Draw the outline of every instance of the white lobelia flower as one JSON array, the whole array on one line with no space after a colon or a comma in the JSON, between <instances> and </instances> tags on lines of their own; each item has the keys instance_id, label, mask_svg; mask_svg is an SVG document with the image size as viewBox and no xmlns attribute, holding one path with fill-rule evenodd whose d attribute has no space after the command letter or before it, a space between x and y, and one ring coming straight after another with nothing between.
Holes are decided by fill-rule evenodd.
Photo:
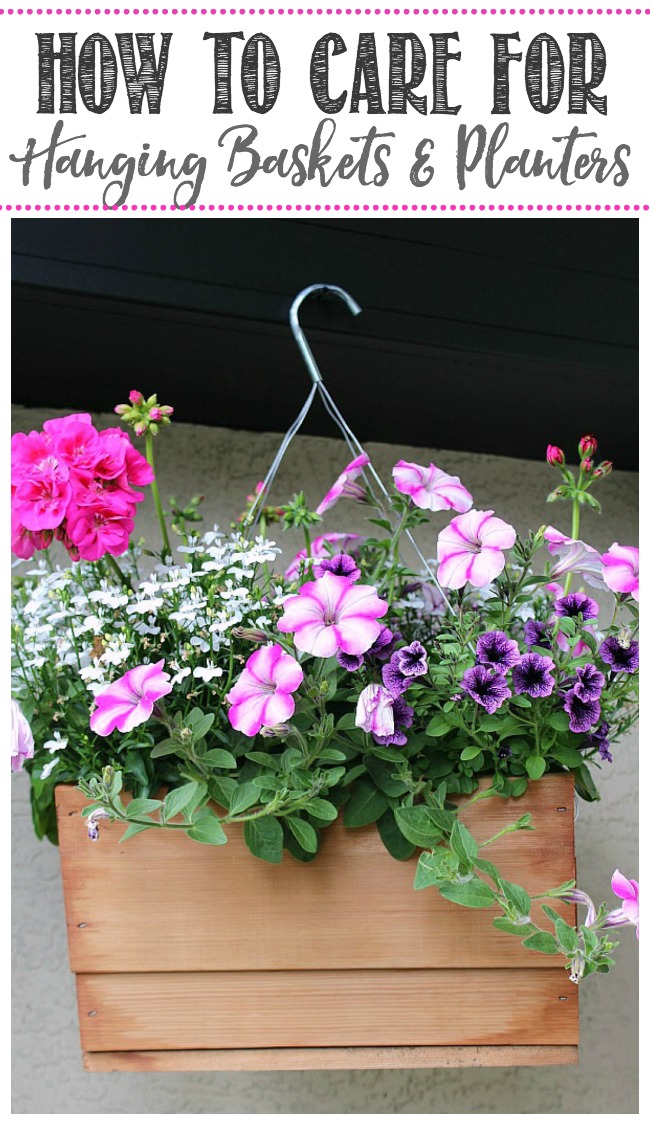
<instances>
[{"instance_id":1,"label":"white lobelia flower","mask_svg":"<svg viewBox=\"0 0 650 1125\"><path fill-rule=\"evenodd\" d=\"M170 683L173 686L179 683L182 683L185 678L191 674L191 670L188 666L183 668L180 668L178 672L171 678ZM171 666L174 667L173 663Z\"/></svg>"},{"instance_id":2,"label":"white lobelia flower","mask_svg":"<svg viewBox=\"0 0 650 1125\"><path fill-rule=\"evenodd\" d=\"M46 780L50 775L60 760L57 756L45 764L42 769L40 774L41 780Z\"/></svg>"},{"instance_id":3,"label":"white lobelia flower","mask_svg":"<svg viewBox=\"0 0 650 1125\"><path fill-rule=\"evenodd\" d=\"M126 612L133 614L153 614L158 609L162 607L164 603L162 598L150 597L132 602L126 606Z\"/></svg>"},{"instance_id":4,"label":"white lobelia flower","mask_svg":"<svg viewBox=\"0 0 650 1125\"><path fill-rule=\"evenodd\" d=\"M55 730L51 739L44 742L44 749L48 750L51 755L58 751L63 751L68 745L68 738L62 736L58 730Z\"/></svg>"},{"instance_id":5,"label":"white lobelia flower","mask_svg":"<svg viewBox=\"0 0 650 1125\"><path fill-rule=\"evenodd\" d=\"M214 665L209 660L206 667L198 666L194 669L193 674L194 678L200 679L207 683L208 683L214 678L218 678L224 675L223 669Z\"/></svg>"}]
</instances>

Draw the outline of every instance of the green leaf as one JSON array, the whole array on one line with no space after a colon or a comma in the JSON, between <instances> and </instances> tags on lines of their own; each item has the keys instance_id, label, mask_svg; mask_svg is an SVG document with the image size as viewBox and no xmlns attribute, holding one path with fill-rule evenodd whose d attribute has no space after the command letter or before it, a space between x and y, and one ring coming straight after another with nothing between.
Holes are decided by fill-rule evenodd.
<instances>
[{"instance_id":1,"label":"green leaf","mask_svg":"<svg viewBox=\"0 0 650 1125\"><path fill-rule=\"evenodd\" d=\"M527 788L527 782L525 778L517 778L510 781L510 792L513 797L517 797L523 795Z\"/></svg>"},{"instance_id":2,"label":"green leaf","mask_svg":"<svg viewBox=\"0 0 650 1125\"><path fill-rule=\"evenodd\" d=\"M198 842L213 845L222 845L227 843L227 837L215 813L209 809L204 809L201 814L192 827L186 830L186 834L192 839Z\"/></svg>"},{"instance_id":3,"label":"green leaf","mask_svg":"<svg viewBox=\"0 0 650 1125\"><path fill-rule=\"evenodd\" d=\"M237 769L237 763L236 759L229 751L220 748L210 750L207 754L202 756L201 761L204 763L217 768L232 769ZM273 766L275 764L272 759Z\"/></svg>"},{"instance_id":4,"label":"green leaf","mask_svg":"<svg viewBox=\"0 0 650 1125\"><path fill-rule=\"evenodd\" d=\"M329 822L336 820L338 816L338 809L330 802L321 798L312 798L305 804L304 809L312 815L322 821Z\"/></svg>"},{"instance_id":5,"label":"green leaf","mask_svg":"<svg viewBox=\"0 0 650 1125\"><path fill-rule=\"evenodd\" d=\"M212 726L215 720L215 715L213 713L205 715L201 715L201 718L195 721L190 724L193 736L195 742L197 742L206 735Z\"/></svg>"},{"instance_id":6,"label":"green leaf","mask_svg":"<svg viewBox=\"0 0 650 1125\"><path fill-rule=\"evenodd\" d=\"M499 917L493 920L493 925L498 929L510 934L523 937L529 934L531 930L530 923L520 925L505 917Z\"/></svg>"},{"instance_id":7,"label":"green leaf","mask_svg":"<svg viewBox=\"0 0 650 1125\"><path fill-rule=\"evenodd\" d=\"M327 763L344 762L348 760L348 756L342 751L330 748L326 748L319 753L318 758L319 762Z\"/></svg>"},{"instance_id":8,"label":"green leaf","mask_svg":"<svg viewBox=\"0 0 650 1125\"><path fill-rule=\"evenodd\" d=\"M228 809L232 795L237 787L235 780L227 777L212 777L209 781L209 792L213 800L224 808Z\"/></svg>"},{"instance_id":9,"label":"green leaf","mask_svg":"<svg viewBox=\"0 0 650 1125\"><path fill-rule=\"evenodd\" d=\"M437 886L440 881L440 856L428 851L422 853L419 858L417 866L413 885L415 890L422 889L433 885ZM438 849L446 853L447 849Z\"/></svg>"},{"instance_id":10,"label":"green leaf","mask_svg":"<svg viewBox=\"0 0 650 1125\"><path fill-rule=\"evenodd\" d=\"M494 864L478 855L474 860L474 865L481 871L489 875L495 882L498 885L500 878L500 874L498 869Z\"/></svg>"},{"instance_id":11,"label":"green leaf","mask_svg":"<svg viewBox=\"0 0 650 1125\"><path fill-rule=\"evenodd\" d=\"M481 746L472 745L464 748L459 756L462 761L471 761L483 753Z\"/></svg>"},{"instance_id":12,"label":"green leaf","mask_svg":"<svg viewBox=\"0 0 650 1125\"><path fill-rule=\"evenodd\" d=\"M126 808L126 813L129 818L134 818L154 811L162 807L163 802L159 800L141 798L137 798L130 801Z\"/></svg>"},{"instance_id":13,"label":"green leaf","mask_svg":"<svg viewBox=\"0 0 650 1125\"><path fill-rule=\"evenodd\" d=\"M124 765L124 772L134 777L142 786L149 786L149 778L145 766L141 752L131 749L125 754Z\"/></svg>"},{"instance_id":14,"label":"green leaf","mask_svg":"<svg viewBox=\"0 0 650 1125\"><path fill-rule=\"evenodd\" d=\"M558 912L546 904L542 904L542 909L549 919L554 923L561 917Z\"/></svg>"},{"instance_id":15,"label":"green leaf","mask_svg":"<svg viewBox=\"0 0 650 1125\"><path fill-rule=\"evenodd\" d=\"M178 753L182 752L182 748L178 741L172 738L168 738L163 740L154 746L149 753L151 758L156 758Z\"/></svg>"},{"instance_id":16,"label":"green leaf","mask_svg":"<svg viewBox=\"0 0 650 1125\"><path fill-rule=\"evenodd\" d=\"M439 886L439 891L442 896L450 901L470 908L484 908L494 905L495 895L488 885L482 880L473 876L468 882L455 884L450 883Z\"/></svg>"},{"instance_id":17,"label":"green leaf","mask_svg":"<svg viewBox=\"0 0 650 1125\"><path fill-rule=\"evenodd\" d=\"M595 801L601 799L599 794L587 765L583 763L579 768L574 771L576 790L579 796L583 799L589 801Z\"/></svg>"},{"instance_id":18,"label":"green leaf","mask_svg":"<svg viewBox=\"0 0 650 1125\"><path fill-rule=\"evenodd\" d=\"M546 762L543 756L539 755L532 755L527 758L525 762L526 771L529 777L533 780L539 780L544 774L546 767Z\"/></svg>"},{"instance_id":19,"label":"green leaf","mask_svg":"<svg viewBox=\"0 0 650 1125\"><path fill-rule=\"evenodd\" d=\"M296 816L288 816L284 819L295 838L304 850L310 853L316 853L318 849L319 843L318 835L314 827L308 821L303 820Z\"/></svg>"},{"instance_id":20,"label":"green leaf","mask_svg":"<svg viewBox=\"0 0 650 1125\"><path fill-rule=\"evenodd\" d=\"M555 920L555 929L557 941L564 951L570 954L574 953L578 947L579 939L576 931L560 917Z\"/></svg>"},{"instance_id":21,"label":"green leaf","mask_svg":"<svg viewBox=\"0 0 650 1125\"><path fill-rule=\"evenodd\" d=\"M344 809L344 823L347 828L361 827L374 822L384 813L388 805L385 795L378 790L375 785L362 778L355 786L349 800Z\"/></svg>"},{"instance_id":22,"label":"green leaf","mask_svg":"<svg viewBox=\"0 0 650 1125\"><path fill-rule=\"evenodd\" d=\"M246 810L260 801L258 787L249 782L244 782L235 789L230 800L229 811L231 815L235 815Z\"/></svg>"},{"instance_id":23,"label":"green leaf","mask_svg":"<svg viewBox=\"0 0 650 1125\"><path fill-rule=\"evenodd\" d=\"M556 731L564 732L569 730L570 716L565 712L556 712L547 717L546 722Z\"/></svg>"},{"instance_id":24,"label":"green leaf","mask_svg":"<svg viewBox=\"0 0 650 1125\"><path fill-rule=\"evenodd\" d=\"M377 829L384 845L391 856L397 860L402 861L409 859L415 850L415 845L406 839L400 830L395 819L395 814L392 809L388 809L377 821Z\"/></svg>"},{"instance_id":25,"label":"green leaf","mask_svg":"<svg viewBox=\"0 0 650 1125\"><path fill-rule=\"evenodd\" d=\"M282 861L283 845L283 836L282 827L279 820L272 816L266 816L257 819L245 822L244 827L244 840L253 855L270 863L278 863Z\"/></svg>"},{"instance_id":26,"label":"green leaf","mask_svg":"<svg viewBox=\"0 0 650 1125\"><path fill-rule=\"evenodd\" d=\"M554 955L558 953L558 946L555 937L546 931L541 931L532 934L523 941L524 947L549 955Z\"/></svg>"},{"instance_id":27,"label":"green leaf","mask_svg":"<svg viewBox=\"0 0 650 1125\"><path fill-rule=\"evenodd\" d=\"M530 698L525 695L519 695L511 697L510 704L521 708L528 709L532 706Z\"/></svg>"},{"instance_id":28,"label":"green leaf","mask_svg":"<svg viewBox=\"0 0 650 1125\"><path fill-rule=\"evenodd\" d=\"M151 825L135 823L129 824L119 841L120 843L154 826L153 821Z\"/></svg>"},{"instance_id":29,"label":"green leaf","mask_svg":"<svg viewBox=\"0 0 650 1125\"><path fill-rule=\"evenodd\" d=\"M394 779L395 767L390 763L375 759L372 755L365 755L364 760L367 770L378 789L388 796L397 797L402 796L409 790L402 781Z\"/></svg>"},{"instance_id":30,"label":"green leaf","mask_svg":"<svg viewBox=\"0 0 650 1125\"><path fill-rule=\"evenodd\" d=\"M162 813L162 818L166 821L170 820L188 806L193 800L201 787L199 782L191 782L169 792L165 798Z\"/></svg>"},{"instance_id":31,"label":"green leaf","mask_svg":"<svg viewBox=\"0 0 650 1125\"><path fill-rule=\"evenodd\" d=\"M402 834L408 841L417 846L428 848L437 843L441 837L441 832L439 828L434 822L432 816L432 810L422 805L408 807L399 807L394 810L396 822Z\"/></svg>"},{"instance_id":32,"label":"green leaf","mask_svg":"<svg viewBox=\"0 0 650 1125\"><path fill-rule=\"evenodd\" d=\"M432 737L441 737L453 728L452 725L447 716L436 715L429 723L426 729L426 735Z\"/></svg>"},{"instance_id":33,"label":"green leaf","mask_svg":"<svg viewBox=\"0 0 650 1125\"><path fill-rule=\"evenodd\" d=\"M552 752L552 756L554 760L570 768L576 768L581 766L584 760L582 754L577 750L570 748L556 748Z\"/></svg>"},{"instance_id":34,"label":"green leaf","mask_svg":"<svg viewBox=\"0 0 650 1125\"><path fill-rule=\"evenodd\" d=\"M521 916L528 916L531 908L531 900L524 888L517 884L511 883L500 877L499 885L508 902L516 911Z\"/></svg>"},{"instance_id":35,"label":"green leaf","mask_svg":"<svg viewBox=\"0 0 650 1125\"><path fill-rule=\"evenodd\" d=\"M462 866L471 871L474 865L474 860L478 854L478 846L472 835L469 831L460 821L456 820L453 825L450 838L450 846L454 853L458 858Z\"/></svg>"}]
</instances>

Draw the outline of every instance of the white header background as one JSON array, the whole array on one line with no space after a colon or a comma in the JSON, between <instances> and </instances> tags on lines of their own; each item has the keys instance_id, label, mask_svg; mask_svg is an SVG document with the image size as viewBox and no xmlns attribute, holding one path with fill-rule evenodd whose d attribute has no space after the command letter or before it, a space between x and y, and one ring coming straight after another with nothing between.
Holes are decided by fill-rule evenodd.
<instances>
[{"instance_id":1,"label":"white header background","mask_svg":"<svg viewBox=\"0 0 650 1125\"><path fill-rule=\"evenodd\" d=\"M44 189L44 156L33 162L28 186L22 184L23 166L8 157L24 155L29 137L35 137L37 152L47 147L57 121L64 121L61 139L84 136L58 149L57 156L90 149L108 165L119 154L139 159L144 141L150 145L151 162L161 148L180 165L191 154L205 158L206 170L197 205L419 205L544 205L641 206L649 202L647 134L642 114L650 19L647 15L519 15L465 15L336 15L259 15L238 14L156 15L0 15L0 202L15 214L16 205L103 205L106 185L124 175L79 177L54 172L51 188ZM115 32L153 32L157 59L163 31L172 33L160 115L149 114L145 97L141 114L130 115L122 70L118 60L117 91L111 107L102 115L88 111L77 92L77 113L59 114L59 64L55 62L55 113L38 113L38 32L58 33L75 31L77 53L88 36L97 32L107 36L119 60ZM432 101L433 70L431 33L458 32L460 42L450 41L449 51L461 51L461 60L448 62L448 104L462 106L457 115L421 114L409 105L406 114L369 114L363 100L358 113L348 112L359 33L375 33L383 108L388 109L388 33L413 32L419 36L427 56L427 73L416 93ZM388 181L382 186L362 186L357 175L322 186L318 177L297 187L276 172L259 172L245 186L231 186L231 177L248 166L248 157L239 156L228 173L234 131L219 147L219 139L230 126L254 126L258 133L254 147L263 159L300 144L310 146L320 120L337 127L326 153L332 157L327 176L346 152L358 156L363 143L350 141L374 128L389 133ZM597 135L575 142L574 157L599 147L609 167L618 145L630 146L626 186L615 186L613 173L601 184L593 175L565 186L558 178L506 174L494 190L487 185L485 159L469 174L464 191L457 183L456 154L459 127L484 125L488 138L507 121L509 134L494 161L497 176L508 157L539 148L557 169L566 143L552 138L567 136L573 128ZM243 97L240 78L241 41L233 41L232 114L214 114L214 40L202 40L205 32L242 31L246 39L261 31L272 38L281 60L280 95L267 114L251 112ZM568 113L569 32L593 32L603 41L607 60L606 76L595 93L608 96L606 116L588 106L586 115ZM565 90L556 111L546 115L533 110L524 87L525 54L531 40L540 32L554 36L565 62ZM309 83L310 56L319 37L334 30L344 38L348 52L330 59L331 96L348 91L346 106L339 114L326 115L316 106ZM120 199L120 185L111 188L106 201L129 207L172 205L178 182L195 178L191 172L175 182L170 175L141 177L136 173L126 199ZM519 33L520 41L510 40L510 52L522 51L523 61L510 63L510 115L493 114L493 32ZM425 136L436 143L430 161L436 171L429 185L415 188L408 178L417 145ZM180 203L190 200L191 185L179 194ZM378 169L371 160L370 175Z\"/></svg>"}]
</instances>

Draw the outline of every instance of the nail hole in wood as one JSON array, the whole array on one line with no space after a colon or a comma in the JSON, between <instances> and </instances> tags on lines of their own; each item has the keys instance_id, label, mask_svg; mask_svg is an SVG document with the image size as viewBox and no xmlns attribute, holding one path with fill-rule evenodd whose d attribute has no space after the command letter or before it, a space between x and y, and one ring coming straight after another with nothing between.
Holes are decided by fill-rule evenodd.
<instances>
[{"instance_id":1,"label":"nail hole in wood","mask_svg":"<svg viewBox=\"0 0 650 1125\"><path fill-rule=\"evenodd\" d=\"M82 922L78 924L78 928L85 928L87 927L87 923L83 922Z\"/></svg>"},{"instance_id":2,"label":"nail hole in wood","mask_svg":"<svg viewBox=\"0 0 650 1125\"><path fill-rule=\"evenodd\" d=\"M561 806L557 807L556 811L561 812L565 812L567 811L567 807L565 806Z\"/></svg>"},{"instance_id":3,"label":"nail hole in wood","mask_svg":"<svg viewBox=\"0 0 650 1125\"><path fill-rule=\"evenodd\" d=\"M565 996L559 996L558 999L560 1001L567 1001L569 997Z\"/></svg>"},{"instance_id":4,"label":"nail hole in wood","mask_svg":"<svg viewBox=\"0 0 650 1125\"><path fill-rule=\"evenodd\" d=\"M87 1014L89 1017L93 1017L97 1015L97 1011L93 1009L94 1010L90 1010Z\"/></svg>"}]
</instances>

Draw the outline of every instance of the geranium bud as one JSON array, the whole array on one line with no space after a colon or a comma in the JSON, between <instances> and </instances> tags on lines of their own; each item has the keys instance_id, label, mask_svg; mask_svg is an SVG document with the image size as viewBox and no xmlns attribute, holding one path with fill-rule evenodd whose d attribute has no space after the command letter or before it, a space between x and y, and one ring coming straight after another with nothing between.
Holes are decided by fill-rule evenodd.
<instances>
[{"instance_id":1,"label":"geranium bud","mask_svg":"<svg viewBox=\"0 0 650 1125\"><path fill-rule=\"evenodd\" d=\"M611 473L613 469L613 463L610 461L603 461L599 466L597 471L602 477Z\"/></svg>"},{"instance_id":2,"label":"geranium bud","mask_svg":"<svg viewBox=\"0 0 650 1125\"><path fill-rule=\"evenodd\" d=\"M160 407L153 407L149 412L149 419L154 422L158 422L162 420L163 416L162 411Z\"/></svg>"},{"instance_id":3,"label":"geranium bud","mask_svg":"<svg viewBox=\"0 0 650 1125\"><path fill-rule=\"evenodd\" d=\"M563 467L565 463L565 455L562 449L557 446L549 444L547 447L546 459L548 464L555 467Z\"/></svg>"},{"instance_id":4,"label":"geranium bud","mask_svg":"<svg viewBox=\"0 0 650 1125\"><path fill-rule=\"evenodd\" d=\"M115 406L114 411L117 415L122 416L129 412L131 410L131 406L128 404L119 404Z\"/></svg>"},{"instance_id":5,"label":"geranium bud","mask_svg":"<svg viewBox=\"0 0 650 1125\"><path fill-rule=\"evenodd\" d=\"M143 436L146 432L148 428L146 422L137 422L134 427L134 431L137 436Z\"/></svg>"},{"instance_id":6,"label":"geranium bud","mask_svg":"<svg viewBox=\"0 0 650 1125\"><path fill-rule=\"evenodd\" d=\"M583 436L580 440L578 450L581 458L589 458L596 452L598 445L596 438L592 435L588 434Z\"/></svg>"},{"instance_id":7,"label":"geranium bud","mask_svg":"<svg viewBox=\"0 0 650 1125\"><path fill-rule=\"evenodd\" d=\"M580 468L586 473L590 473L593 468L593 463L592 459L587 457L582 460Z\"/></svg>"},{"instance_id":8,"label":"geranium bud","mask_svg":"<svg viewBox=\"0 0 650 1125\"><path fill-rule=\"evenodd\" d=\"M137 406L142 405L144 401L144 397L142 393L136 390L132 390L129 394L129 400L132 405Z\"/></svg>"}]
</instances>

